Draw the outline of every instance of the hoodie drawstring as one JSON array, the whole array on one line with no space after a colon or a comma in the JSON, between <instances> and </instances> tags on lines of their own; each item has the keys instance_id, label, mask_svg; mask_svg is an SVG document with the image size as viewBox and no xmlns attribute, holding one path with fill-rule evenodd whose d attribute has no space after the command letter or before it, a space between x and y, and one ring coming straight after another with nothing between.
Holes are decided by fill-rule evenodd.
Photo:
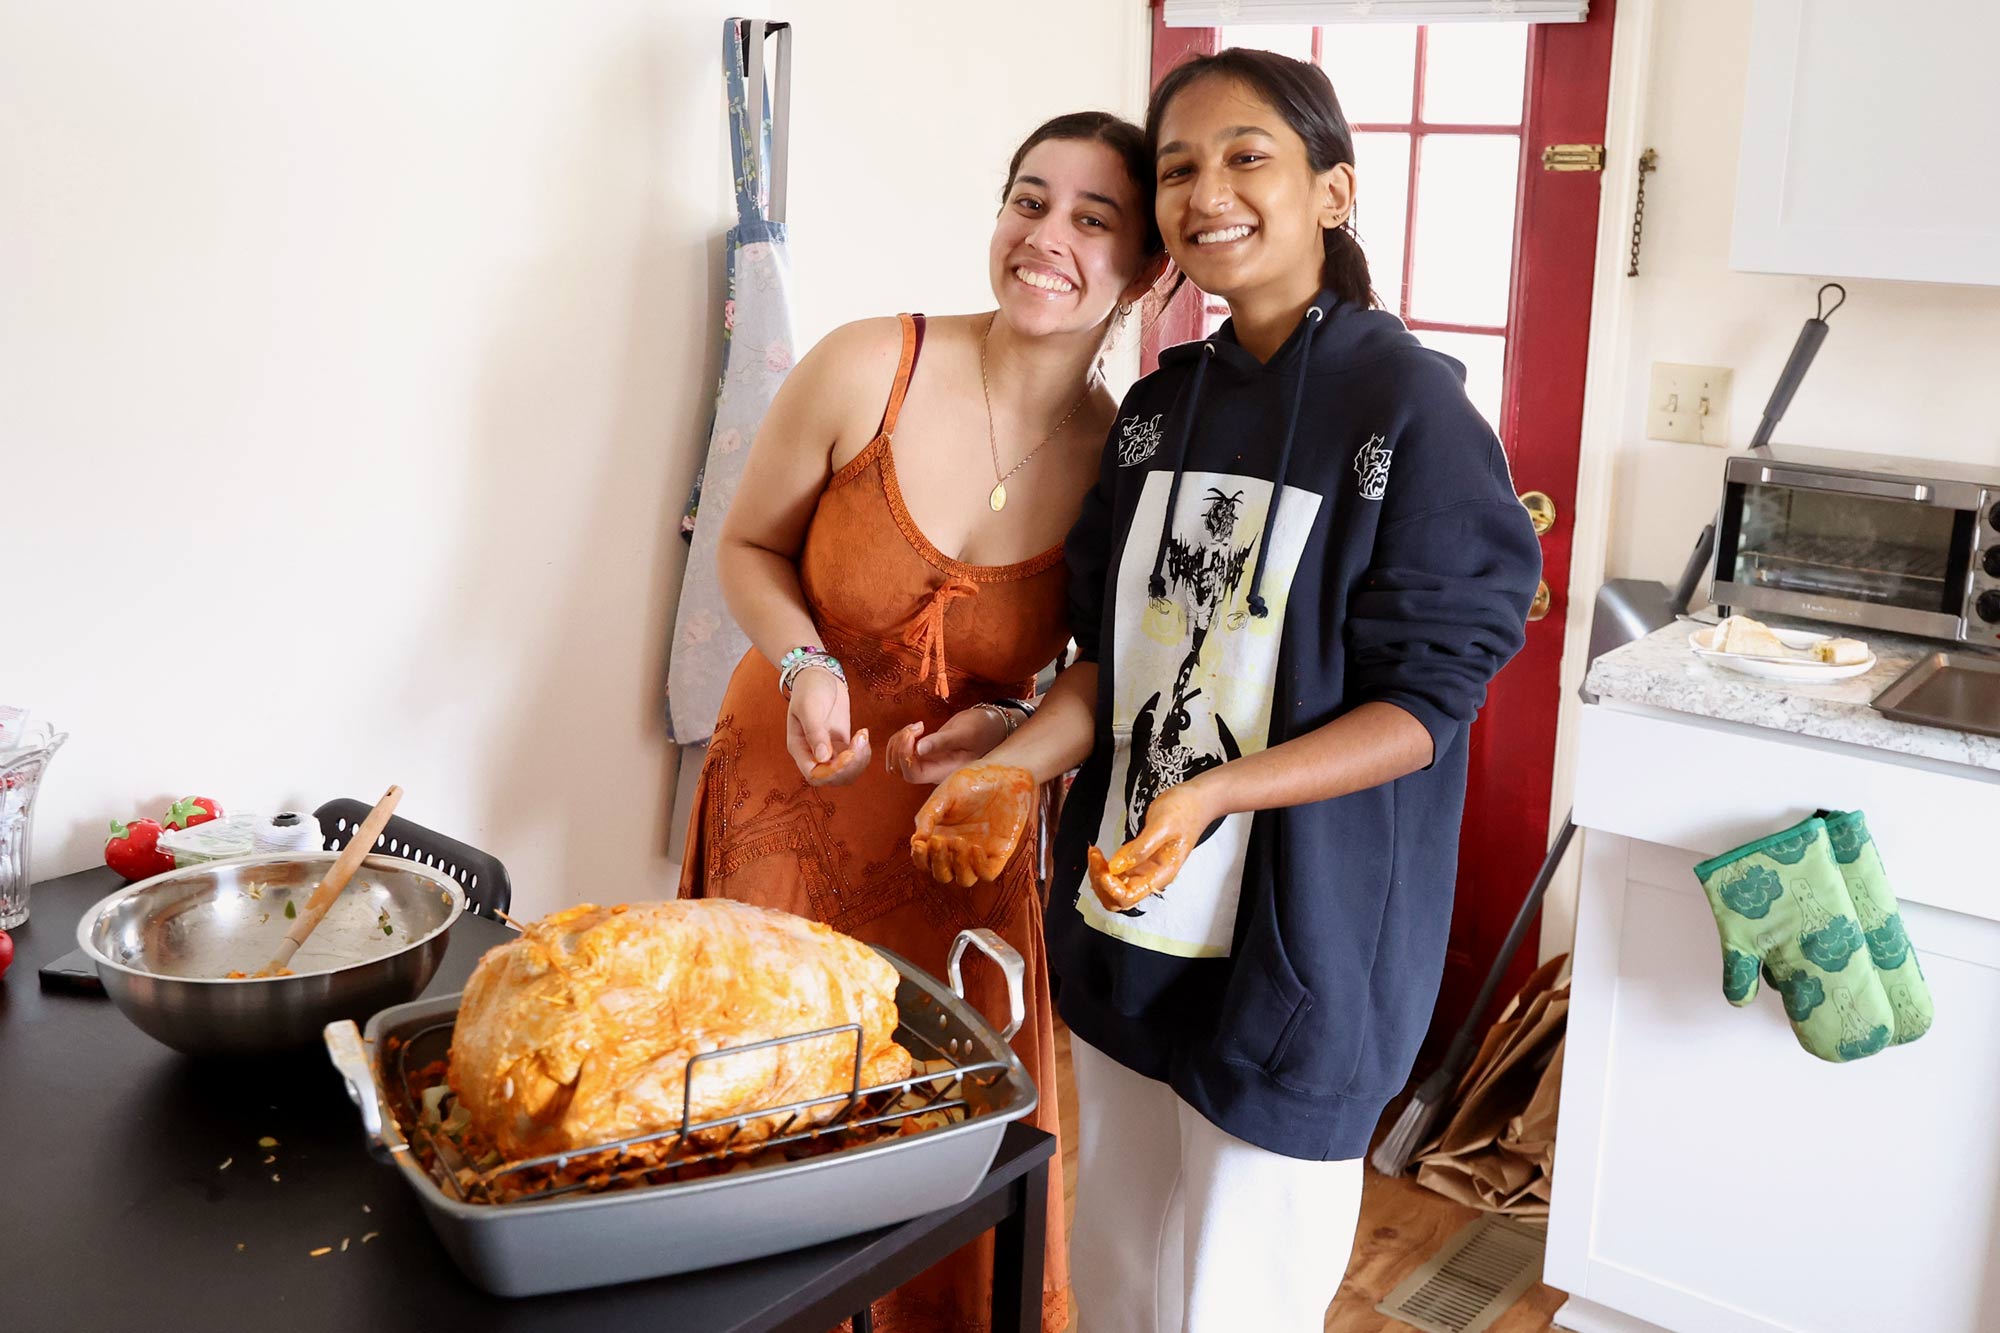
<instances>
[{"instance_id":1,"label":"hoodie drawstring","mask_svg":"<svg viewBox=\"0 0 2000 1333\"><path fill-rule=\"evenodd\" d=\"M1266 517L1258 542L1258 553L1248 596L1249 613L1262 619L1268 615L1268 607L1261 595L1261 584L1266 566L1271 532L1277 517L1288 472L1310 359L1312 340L1324 318L1324 311L1317 305L1307 308L1293 385L1293 392ZM1150 598L1159 599L1166 597L1165 566L1187 451L1207 367L1215 352L1213 342L1204 342L1202 356L1197 362L1180 418L1172 464L1173 472L1148 589Z\"/></svg>"},{"instance_id":2,"label":"hoodie drawstring","mask_svg":"<svg viewBox=\"0 0 2000 1333\"><path fill-rule=\"evenodd\" d=\"M1289 467L1310 359L1312 340L1325 315L1318 305L1307 309L1291 404L1266 517L1258 541L1259 549L1248 597L1248 607L1251 614L1259 618L1267 617L1268 609L1261 595L1261 583L1265 570L1271 536L1278 516Z\"/></svg>"},{"instance_id":3,"label":"hoodie drawstring","mask_svg":"<svg viewBox=\"0 0 2000 1333\"><path fill-rule=\"evenodd\" d=\"M1215 350L1212 342L1204 342L1202 354L1196 365L1179 425L1172 465L1172 476L1154 562L1148 585L1149 596L1154 599L1164 598L1166 594L1164 571L1178 495L1181 486L1187 446L1200 397L1206 370Z\"/></svg>"}]
</instances>

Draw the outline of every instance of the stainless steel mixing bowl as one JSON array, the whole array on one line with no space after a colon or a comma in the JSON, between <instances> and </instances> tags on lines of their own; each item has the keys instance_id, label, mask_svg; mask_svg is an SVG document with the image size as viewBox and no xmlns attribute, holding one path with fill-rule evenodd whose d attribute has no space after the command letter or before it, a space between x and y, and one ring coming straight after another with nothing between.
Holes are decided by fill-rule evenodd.
<instances>
[{"instance_id":1,"label":"stainless steel mixing bowl","mask_svg":"<svg viewBox=\"0 0 2000 1333\"><path fill-rule=\"evenodd\" d=\"M415 999L429 981L445 951L449 929L465 909L463 891L451 878L398 856L369 855L291 964L292 976L230 978L230 972L253 973L269 962L298 912L303 911L312 888L337 857L330 852L247 857L182 868L127 887L96 903L78 923L78 944L94 961L110 999L138 1027L169 1046L197 1055L252 1055L318 1044L325 1024L345 1017L361 1021L382 1008Z\"/></svg>"}]
</instances>

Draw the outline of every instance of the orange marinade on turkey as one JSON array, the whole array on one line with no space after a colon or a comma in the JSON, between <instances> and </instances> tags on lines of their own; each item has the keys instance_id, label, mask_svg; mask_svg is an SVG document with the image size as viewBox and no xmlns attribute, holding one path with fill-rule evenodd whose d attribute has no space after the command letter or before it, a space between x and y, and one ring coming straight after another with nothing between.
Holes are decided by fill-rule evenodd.
<instances>
[{"instance_id":1,"label":"orange marinade on turkey","mask_svg":"<svg viewBox=\"0 0 2000 1333\"><path fill-rule=\"evenodd\" d=\"M485 953L463 993L450 1053L449 1081L479 1133L511 1160L569 1151L680 1126L688 1059L700 1053L852 1023L862 1026L862 1087L905 1078L911 1058L896 1042L898 972L872 949L826 926L781 912L717 899L574 906L526 927L522 937ZM704 1060L694 1068L690 1124L848 1091L856 1052L851 1032ZM739 1141L769 1137L779 1120L749 1121ZM828 1119L843 1107L838 1100L814 1109L814 1119Z\"/></svg>"}]
</instances>

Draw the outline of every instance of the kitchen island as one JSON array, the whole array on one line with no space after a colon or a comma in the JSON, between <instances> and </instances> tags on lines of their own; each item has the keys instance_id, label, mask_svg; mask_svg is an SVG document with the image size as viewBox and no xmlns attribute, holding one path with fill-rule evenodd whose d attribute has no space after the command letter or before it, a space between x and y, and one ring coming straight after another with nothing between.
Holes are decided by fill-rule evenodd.
<instances>
[{"instance_id":1,"label":"kitchen island","mask_svg":"<svg viewBox=\"0 0 2000 1333\"><path fill-rule=\"evenodd\" d=\"M1885 720L1866 705L1926 649L1916 642L1869 635L1881 664L1853 681L1800 687L1757 680L1695 659L1681 623L1607 654L1592 665L1580 729L1575 821L1585 834L1545 1281L1572 1294L1555 1323L1578 1333L1777 1333L1975 1332L2000 1329L2000 881L1993 849L2000 837L2000 740ZM1865 811L1936 1002L1936 1025L1919 1040L1850 1064L1823 1063L1798 1046L1776 993L1767 986L1742 1010L1724 1000L1718 930L1692 867L1699 861L1795 823L1821 809Z\"/></svg>"}]
</instances>

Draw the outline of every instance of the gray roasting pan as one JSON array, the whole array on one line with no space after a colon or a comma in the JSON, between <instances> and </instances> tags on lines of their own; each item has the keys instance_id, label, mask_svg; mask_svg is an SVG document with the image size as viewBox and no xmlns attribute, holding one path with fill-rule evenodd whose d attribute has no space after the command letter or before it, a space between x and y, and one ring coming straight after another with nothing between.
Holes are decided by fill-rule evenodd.
<instances>
[{"instance_id":1,"label":"gray roasting pan","mask_svg":"<svg viewBox=\"0 0 2000 1333\"><path fill-rule=\"evenodd\" d=\"M1006 1124L1035 1110L1038 1092L1006 1041L1023 1021L1022 960L997 934L980 930L961 933L950 956L951 989L888 950L878 950L900 973L898 1038L917 1059L950 1059L958 1070L973 1114L957 1123L853 1146L808 1159L685 1181L493 1203L467 1201L419 1161L392 1111L391 1086L408 1060L411 1068L444 1056L459 994L398 1005L375 1013L362 1033L348 1020L327 1026L328 1050L361 1114L369 1150L401 1173L415 1192L441 1242L473 1284L500 1296L523 1296L666 1276L784 1252L898 1223L964 1201L989 1169ZM1012 1014L1003 1037L962 998L960 959L969 944L988 954L1006 971Z\"/></svg>"}]
</instances>

